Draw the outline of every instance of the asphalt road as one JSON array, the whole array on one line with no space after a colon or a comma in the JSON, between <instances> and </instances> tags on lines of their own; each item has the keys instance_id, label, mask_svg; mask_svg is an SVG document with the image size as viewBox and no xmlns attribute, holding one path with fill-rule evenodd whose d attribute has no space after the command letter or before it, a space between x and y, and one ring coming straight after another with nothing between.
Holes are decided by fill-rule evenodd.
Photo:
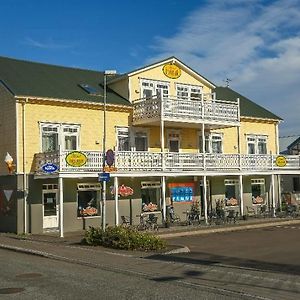
<instances>
[{"instance_id":1,"label":"asphalt road","mask_svg":"<svg viewBox=\"0 0 300 300\"><path fill-rule=\"evenodd\" d=\"M76 246L49 245L36 242L27 241L21 242L23 246L39 249L43 246L43 250L57 255L56 259L47 258L0 249L0 299L7 299L148 299L293 299L300 299L300 264L299 257L300 243L299 239L300 225L281 227L276 226L266 229L262 229L185 237L169 239L169 243L186 245L191 249L191 253L185 253L169 255L142 255L108 251L96 248L89 249Z\"/></svg>"},{"instance_id":2,"label":"asphalt road","mask_svg":"<svg viewBox=\"0 0 300 300\"><path fill-rule=\"evenodd\" d=\"M300 275L300 224L296 225L280 226L244 231L220 233L198 236L191 236L167 239L174 244L182 244L188 246L191 251L189 255L180 256L194 263L202 263L200 261L220 263L234 266L255 268L264 271L272 271L295 275ZM180 255L177 255L179 261Z\"/></svg>"},{"instance_id":3,"label":"asphalt road","mask_svg":"<svg viewBox=\"0 0 300 300\"><path fill-rule=\"evenodd\" d=\"M129 274L125 270L119 269L105 270L100 267L95 268L71 263L61 262L54 260L31 255L4 250L0 248L0 299L20 299L24 300L43 299L127 299L229 299L244 299L239 294L227 294L219 290L210 289L191 284L184 284L166 277L162 277L134 271Z\"/></svg>"}]
</instances>

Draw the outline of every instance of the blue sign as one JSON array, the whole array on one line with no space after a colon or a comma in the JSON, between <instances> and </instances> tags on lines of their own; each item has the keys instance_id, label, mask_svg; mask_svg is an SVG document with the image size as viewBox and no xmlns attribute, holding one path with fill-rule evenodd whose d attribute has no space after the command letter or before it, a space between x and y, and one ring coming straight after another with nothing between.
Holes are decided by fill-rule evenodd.
<instances>
[{"instance_id":1,"label":"blue sign","mask_svg":"<svg viewBox=\"0 0 300 300\"><path fill-rule=\"evenodd\" d=\"M106 182L110 180L110 173L100 173L98 179L98 181L102 182L105 181L106 181Z\"/></svg>"},{"instance_id":2,"label":"blue sign","mask_svg":"<svg viewBox=\"0 0 300 300\"><path fill-rule=\"evenodd\" d=\"M58 170L58 166L52 163L47 163L42 166L42 170L47 173L52 173Z\"/></svg>"}]
</instances>

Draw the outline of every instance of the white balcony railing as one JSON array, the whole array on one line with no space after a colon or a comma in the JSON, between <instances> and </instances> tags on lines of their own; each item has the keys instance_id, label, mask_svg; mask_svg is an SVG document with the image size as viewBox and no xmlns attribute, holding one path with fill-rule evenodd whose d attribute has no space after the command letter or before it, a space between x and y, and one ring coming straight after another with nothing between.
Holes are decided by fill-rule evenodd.
<instances>
[{"instance_id":1,"label":"white balcony railing","mask_svg":"<svg viewBox=\"0 0 300 300\"><path fill-rule=\"evenodd\" d=\"M131 151L124 151L115 154L115 162L116 172L122 173L143 172L147 173L156 172L178 172L201 171L229 171L246 170L250 171L295 170L300 170L300 156L293 155L285 156L287 161L286 166L280 167L276 165L276 159L277 155L266 155L222 154L183 153ZM81 151L87 158L86 163L80 167L73 167L69 165L66 160L66 156L71 152L68 151L61 151L63 152L43 153L35 154L35 172L38 174L44 173L43 166L48 163L55 164L58 168L58 172L69 172L74 173L91 172L102 173L102 152L98 151Z\"/></svg>"},{"instance_id":2,"label":"white balcony railing","mask_svg":"<svg viewBox=\"0 0 300 300\"><path fill-rule=\"evenodd\" d=\"M239 121L239 101L234 101L216 100L214 92L211 94L202 94L202 99L189 99L170 97L165 97L161 99L157 97L140 99L133 101L133 122L135 125L152 121L156 121L161 119L165 120L178 122L179 121L184 122L199 123L203 122L212 123L224 123L237 124Z\"/></svg>"}]
</instances>

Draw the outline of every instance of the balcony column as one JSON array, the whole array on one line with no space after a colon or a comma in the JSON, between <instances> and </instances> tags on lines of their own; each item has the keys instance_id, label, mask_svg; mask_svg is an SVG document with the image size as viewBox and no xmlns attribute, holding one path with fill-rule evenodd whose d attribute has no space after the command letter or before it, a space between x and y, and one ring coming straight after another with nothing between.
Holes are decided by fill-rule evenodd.
<instances>
[{"instance_id":1,"label":"balcony column","mask_svg":"<svg viewBox=\"0 0 300 300\"><path fill-rule=\"evenodd\" d=\"M114 180L115 199L115 225L118 226L119 224L119 201L118 203L119 198L118 193L118 177L115 177Z\"/></svg>"},{"instance_id":2,"label":"balcony column","mask_svg":"<svg viewBox=\"0 0 300 300\"><path fill-rule=\"evenodd\" d=\"M244 208L243 193L243 176L241 175L239 175L239 183L240 199L240 215L243 216L244 214Z\"/></svg>"},{"instance_id":3,"label":"balcony column","mask_svg":"<svg viewBox=\"0 0 300 300\"><path fill-rule=\"evenodd\" d=\"M162 198L163 214L163 223L167 222L166 221L166 178L167 177L163 176L161 178L161 188Z\"/></svg>"},{"instance_id":4,"label":"balcony column","mask_svg":"<svg viewBox=\"0 0 300 300\"><path fill-rule=\"evenodd\" d=\"M204 202L203 204L204 208L204 214L205 224L208 224L208 211L207 194L207 177L205 174L203 177L203 194L204 200L203 198Z\"/></svg>"},{"instance_id":5,"label":"balcony column","mask_svg":"<svg viewBox=\"0 0 300 300\"><path fill-rule=\"evenodd\" d=\"M165 170L165 159L164 150L165 146L164 133L164 129L163 106L163 98L161 98L161 108L160 125L160 139L162 160L162 170Z\"/></svg>"},{"instance_id":6,"label":"balcony column","mask_svg":"<svg viewBox=\"0 0 300 300\"><path fill-rule=\"evenodd\" d=\"M206 125L202 124L202 132L201 130L202 136L202 146L203 162L203 168L205 171L206 167L206 163L205 158L206 158L205 153L205 126Z\"/></svg>"},{"instance_id":7,"label":"balcony column","mask_svg":"<svg viewBox=\"0 0 300 300\"><path fill-rule=\"evenodd\" d=\"M272 216L274 217L276 216L275 211L276 207L275 200L276 193L275 195L275 176L273 173L271 176L271 184L272 200Z\"/></svg>"},{"instance_id":8,"label":"balcony column","mask_svg":"<svg viewBox=\"0 0 300 300\"><path fill-rule=\"evenodd\" d=\"M64 226L63 213L63 178L59 176L58 180L59 194L59 227L60 237L64 237L64 229L63 224Z\"/></svg>"},{"instance_id":9,"label":"balcony column","mask_svg":"<svg viewBox=\"0 0 300 300\"><path fill-rule=\"evenodd\" d=\"M282 191L281 186L281 175L277 175L278 189L278 199L279 197L278 202L279 209L281 212L282 203L282 199L281 195Z\"/></svg>"}]
</instances>

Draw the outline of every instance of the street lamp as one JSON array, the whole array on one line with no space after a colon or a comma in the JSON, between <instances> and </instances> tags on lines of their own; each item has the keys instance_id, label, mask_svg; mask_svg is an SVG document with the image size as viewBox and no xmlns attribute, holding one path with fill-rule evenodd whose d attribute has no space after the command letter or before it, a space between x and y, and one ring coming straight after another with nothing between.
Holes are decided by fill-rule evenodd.
<instances>
[{"instance_id":1,"label":"street lamp","mask_svg":"<svg viewBox=\"0 0 300 300\"><path fill-rule=\"evenodd\" d=\"M104 103L103 112L103 141L102 146L103 144L102 153L103 151L102 164L102 172L105 173L105 169L106 143L106 112L107 92L107 76L111 76L116 74L116 70L105 70L104 73L104 95L103 100L104 98L103 105ZM102 228L104 232L106 228L106 181L104 180L102 184Z\"/></svg>"}]
</instances>

